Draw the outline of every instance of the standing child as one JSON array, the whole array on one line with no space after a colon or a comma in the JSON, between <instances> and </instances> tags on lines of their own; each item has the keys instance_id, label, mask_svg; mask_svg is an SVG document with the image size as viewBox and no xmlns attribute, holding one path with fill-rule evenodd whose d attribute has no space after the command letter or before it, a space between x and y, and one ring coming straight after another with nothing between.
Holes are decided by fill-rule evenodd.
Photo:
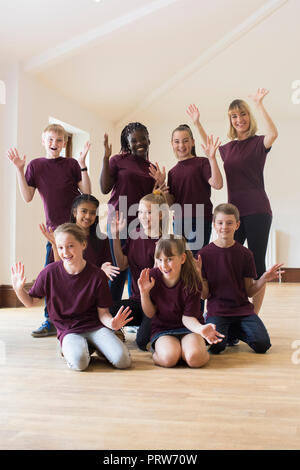
<instances>
[{"instance_id":1,"label":"standing child","mask_svg":"<svg viewBox=\"0 0 300 470\"><path fill-rule=\"evenodd\" d=\"M129 326L133 325L139 326L136 337L137 344L140 349L145 350L150 340L151 326L151 320L143 313L138 282L141 272L145 268L152 268L154 265L154 256L156 244L162 235L168 233L170 215L167 202L160 191L156 190L154 192L143 197L139 202L138 217L141 226L137 230L130 233L125 245L121 246L121 242L119 238L119 234L125 223L122 213L112 223L112 233L114 237L113 241L114 251L117 263L120 269L123 270L129 266L132 278L131 294L129 299L115 302L111 310L112 315L115 315L121 305L129 306L132 311L133 319Z\"/></svg>"},{"instance_id":2,"label":"standing child","mask_svg":"<svg viewBox=\"0 0 300 470\"><path fill-rule=\"evenodd\" d=\"M8 156L16 168L19 187L21 195L25 202L29 202L33 199L36 189L38 190L42 199L44 207L47 228L53 230L59 225L66 222L69 218L70 210L74 199L79 194L79 190L84 193L91 193L91 186L86 165L86 157L90 147L90 143L86 143L84 150L81 154L78 161L72 158L64 158L60 156L61 152L66 145L68 136L65 130L61 125L55 124L50 124L45 129L42 135L42 143L46 152L46 156L32 160L28 165L24 174L26 160L26 156L20 157L17 149L13 148L8 151ZM49 318L46 306L44 312L45 320L41 326L31 334L35 337L42 337L56 334L56 331ZM48 242L46 248L46 256L45 267L48 263L52 244Z\"/></svg>"},{"instance_id":3,"label":"standing child","mask_svg":"<svg viewBox=\"0 0 300 470\"><path fill-rule=\"evenodd\" d=\"M174 215L174 233L182 235L186 238L190 249L195 257L200 248L208 243L210 238L212 217L211 188L217 189L221 189L223 185L222 176L219 169L216 158L216 151L220 144L218 139L214 142L213 137L208 137L206 144L202 146L206 157L196 157L195 144L192 132L189 126L184 124L179 126L173 131L171 141L174 153L179 162L168 172L168 180L167 184L169 193L165 194L170 205L176 204ZM203 204L203 212L198 212Z\"/></svg>"},{"instance_id":4,"label":"standing child","mask_svg":"<svg viewBox=\"0 0 300 470\"><path fill-rule=\"evenodd\" d=\"M155 184L155 180L150 173L151 164L149 161L149 150L150 142L148 130L144 125L138 122L133 122L125 126L121 133L121 149L119 154L111 156L112 151L111 147L108 143L108 137L105 133L104 142L105 150L102 169L100 177L100 188L105 195L111 191L111 195L108 204L108 232L110 239L111 250L114 264L116 264L110 227L115 211L123 212L126 223L121 238L121 244L125 244L128 237L128 229L129 223L135 219L137 206L142 197L152 192ZM111 284L111 290L114 302L122 298L123 291L126 279L129 272L127 268ZM130 295L131 278L128 276L128 291Z\"/></svg>"},{"instance_id":5,"label":"standing child","mask_svg":"<svg viewBox=\"0 0 300 470\"><path fill-rule=\"evenodd\" d=\"M70 222L75 223L84 230L87 237L87 247L83 255L84 259L90 263L94 264L102 269L106 274L111 281L119 272L119 268L112 265L112 260L108 238L102 233L96 231L100 229L98 225L99 220L97 214L97 210L99 206L99 201L94 196L87 194L81 194L75 198L72 205L71 212ZM52 253L50 256L50 262L57 261L60 259L55 242L55 238L52 229L47 230L44 224L41 224L40 227L43 234L50 242L52 246Z\"/></svg>"},{"instance_id":6,"label":"standing child","mask_svg":"<svg viewBox=\"0 0 300 470\"><path fill-rule=\"evenodd\" d=\"M155 252L156 268L151 269L147 268L143 270L138 282L141 296L141 302L144 313L152 320L151 342L155 364L165 367L174 367L181 358L191 367L200 367L206 364L209 358L204 339L209 343L218 343L223 336L218 333L213 324L203 325L203 318L201 310L201 285L192 254L186 247L186 241L171 234L168 238L161 238L157 244Z\"/></svg>"},{"instance_id":7,"label":"standing child","mask_svg":"<svg viewBox=\"0 0 300 470\"><path fill-rule=\"evenodd\" d=\"M58 227L54 232L56 245L61 261L51 263L42 270L28 294L24 289L25 282L24 267L21 263L17 263L12 268L12 281L15 292L22 303L27 307L31 307L36 304L36 299L46 297L47 304L50 318L56 328L63 354L70 368L74 370L82 371L88 367L90 360L89 347L101 353L117 368L126 368L130 366L131 361L129 353L124 343L112 332L121 328L129 322L130 309L121 307L114 319L109 312L111 297L106 276L102 270L83 259L83 252L87 245L85 232L77 224L67 223Z\"/></svg>"},{"instance_id":8,"label":"standing child","mask_svg":"<svg viewBox=\"0 0 300 470\"><path fill-rule=\"evenodd\" d=\"M231 204L221 204L214 209L213 224L217 235L217 239L199 251L199 270L202 262L202 277L201 281L203 286L202 296L207 299L207 312L206 321L215 324L217 330L224 335L224 340L216 344L211 345L209 352L216 354L225 349L228 338L236 338L245 342L257 353L265 353L271 346L269 335L262 321L255 312L253 304L249 301L248 297L252 297L270 281L278 277L278 270L282 265L276 264L262 275L258 280L253 280L257 277L253 254L250 250L234 240L234 236L240 225L238 208Z\"/></svg>"}]
</instances>

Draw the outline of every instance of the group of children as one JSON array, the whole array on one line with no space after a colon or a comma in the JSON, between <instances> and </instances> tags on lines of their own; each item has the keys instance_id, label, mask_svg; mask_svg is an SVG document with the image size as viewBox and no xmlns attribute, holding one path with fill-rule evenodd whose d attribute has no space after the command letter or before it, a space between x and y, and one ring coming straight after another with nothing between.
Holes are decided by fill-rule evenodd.
<instances>
[{"instance_id":1,"label":"group of children","mask_svg":"<svg viewBox=\"0 0 300 470\"><path fill-rule=\"evenodd\" d=\"M209 353L217 354L224 350L229 342L242 339L257 353L265 353L271 345L269 336L252 299L264 289L266 282L278 277L279 264L264 272L257 273L255 258L250 250L235 240L241 224L239 209L230 202L216 207L212 215L211 188L219 189L224 185L216 159L219 140L206 135L199 121L199 112L193 104L188 110L204 141L202 148L207 157L197 157L191 129L183 124L173 131L171 143L179 163L168 173L167 182L165 169L149 162L149 137L147 128L139 123L131 123L122 130L120 154L112 156L107 134L104 139L105 150L100 178L100 187L104 194L111 192L108 208L108 238L99 232L97 212L99 201L91 195L91 186L85 161L89 148L87 143L78 160L59 156L66 143L66 133L60 125L49 125L42 134L47 157L32 160L25 171L25 157L21 158L16 149L9 149L8 156L16 167L21 194L26 202L31 201L37 188L44 203L46 222L39 227L48 241L45 267L28 293L24 288L25 282L24 266L19 262L12 267L12 283L17 296L26 307L32 307L40 298L45 298L45 312L46 320L33 336L56 334L60 342L62 354L72 370L86 370L92 353L102 354L116 368L128 368L131 363L131 358L121 333L124 326L137 325L136 341L139 348L146 351L149 345L155 364L165 367L173 367L182 359L191 367L202 367L209 359ZM236 127L238 131L237 139L243 141L257 138L253 134L248 137L250 125L241 132L243 116ZM124 284L128 272L129 299L122 299ZM130 210L124 213L121 201L124 196ZM209 244L212 225L218 238ZM173 226L170 231L170 208L174 210ZM233 109L235 113L245 113L237 106ZM207 311L204 316L203 306L207 298ZM134 206L138 213L138 221L135 216Z\"/></svg>"}]
</instances>

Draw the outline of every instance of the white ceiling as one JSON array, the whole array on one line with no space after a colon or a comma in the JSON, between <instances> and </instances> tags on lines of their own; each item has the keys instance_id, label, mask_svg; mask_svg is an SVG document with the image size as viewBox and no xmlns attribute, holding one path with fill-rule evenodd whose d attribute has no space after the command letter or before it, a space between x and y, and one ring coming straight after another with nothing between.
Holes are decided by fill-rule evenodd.
<instances>
[{"instance_id":1,"label":"white ceiling","mask_svg":"<svg viewBox=\"0 0 300 470\"><path fill-rule=\"evenodd\" d=\"M146 110L154 118L167 118L183 110L189 102L197 102L208 119L223 118L222 108L226 108L230 100L238 96L243 98L260 86L270 88L273 97L270 101L274 112L287 118L299 117L299 108L291 102L291 83L300 78L299 61L300 39L299 27L300 9L300 0L103 0L98 3L90 0L0 0L1 31L0 36L0 65L10 62L20 62L27 73L31 73L48 86L90 110L117 124Z\"/></svg>"}]
</instances>

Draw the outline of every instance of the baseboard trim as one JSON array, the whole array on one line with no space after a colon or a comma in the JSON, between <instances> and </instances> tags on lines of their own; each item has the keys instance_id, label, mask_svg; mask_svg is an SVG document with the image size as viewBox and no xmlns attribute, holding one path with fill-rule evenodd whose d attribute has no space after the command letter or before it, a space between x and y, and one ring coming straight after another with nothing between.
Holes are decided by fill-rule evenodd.
<instances>
[{"instance_id":1,"label":"baseboard trim","mask_svg":"<svg viewBox=\"0 0 300 470\"><path fill-rule=\"evenodd\" d=\"M284 283L300 283L300 268L288 268L284 267L281 269L285 272L281 274L281 282ZM278 282L278 280L274 280L276 281L271 281L274 282Z\"/></svg>"},{"instance_id":2,"label":"baseboard trim","mask_svg":"<svg viewBox=\"0 0 300 470\"><path fill-rule=\"evenodd\" d=\"M10 308L23 307L23 305L18 298L12 286L13 285L1 285L0 288L0 308ZM25 283L25 288L28 292L29 291L33 284L33 282L29 283Z\"/></svg>"}]
</instances>

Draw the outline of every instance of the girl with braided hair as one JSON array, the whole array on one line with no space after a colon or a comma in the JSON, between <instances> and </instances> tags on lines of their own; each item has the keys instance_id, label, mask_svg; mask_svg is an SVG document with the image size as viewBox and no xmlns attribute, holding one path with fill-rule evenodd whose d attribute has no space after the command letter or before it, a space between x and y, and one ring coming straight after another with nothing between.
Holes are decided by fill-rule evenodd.
<instances>
[{"instance_id":1,"label":"girl with braided hair","mask_svg":"<svg viewBox=\"0 0 300 470\"><path fill-rule=\"evenodd\" d=\"M144 125L138 122L133 122L125 126L121 133L121 149L119 154L112 156L112 147L108 142L108 134L104 135L104 146L105 150L103 160L103 164L100 179L100 187L103 194L107 194L111 191L110 198L108 202L108 232L113 260L114 264L117 265L114 254L112 237L110 227L111 222L116 212L122 213L126 223L124 229L120 235L121 244L124 245L128 237L128 226L136 217L139 202L143 196L151 193L156 183L161 184L165 178L165 174L159 171L153 172L154 165L149 162L149 148L150 142L148 130ZM128 274L128 268L120 273L120 275L112 281L110 286L113 300L117 301L121 299L125 282ZM130 277L128 277L128 288L130 296Z\"/></svg>"}]
</instances>

